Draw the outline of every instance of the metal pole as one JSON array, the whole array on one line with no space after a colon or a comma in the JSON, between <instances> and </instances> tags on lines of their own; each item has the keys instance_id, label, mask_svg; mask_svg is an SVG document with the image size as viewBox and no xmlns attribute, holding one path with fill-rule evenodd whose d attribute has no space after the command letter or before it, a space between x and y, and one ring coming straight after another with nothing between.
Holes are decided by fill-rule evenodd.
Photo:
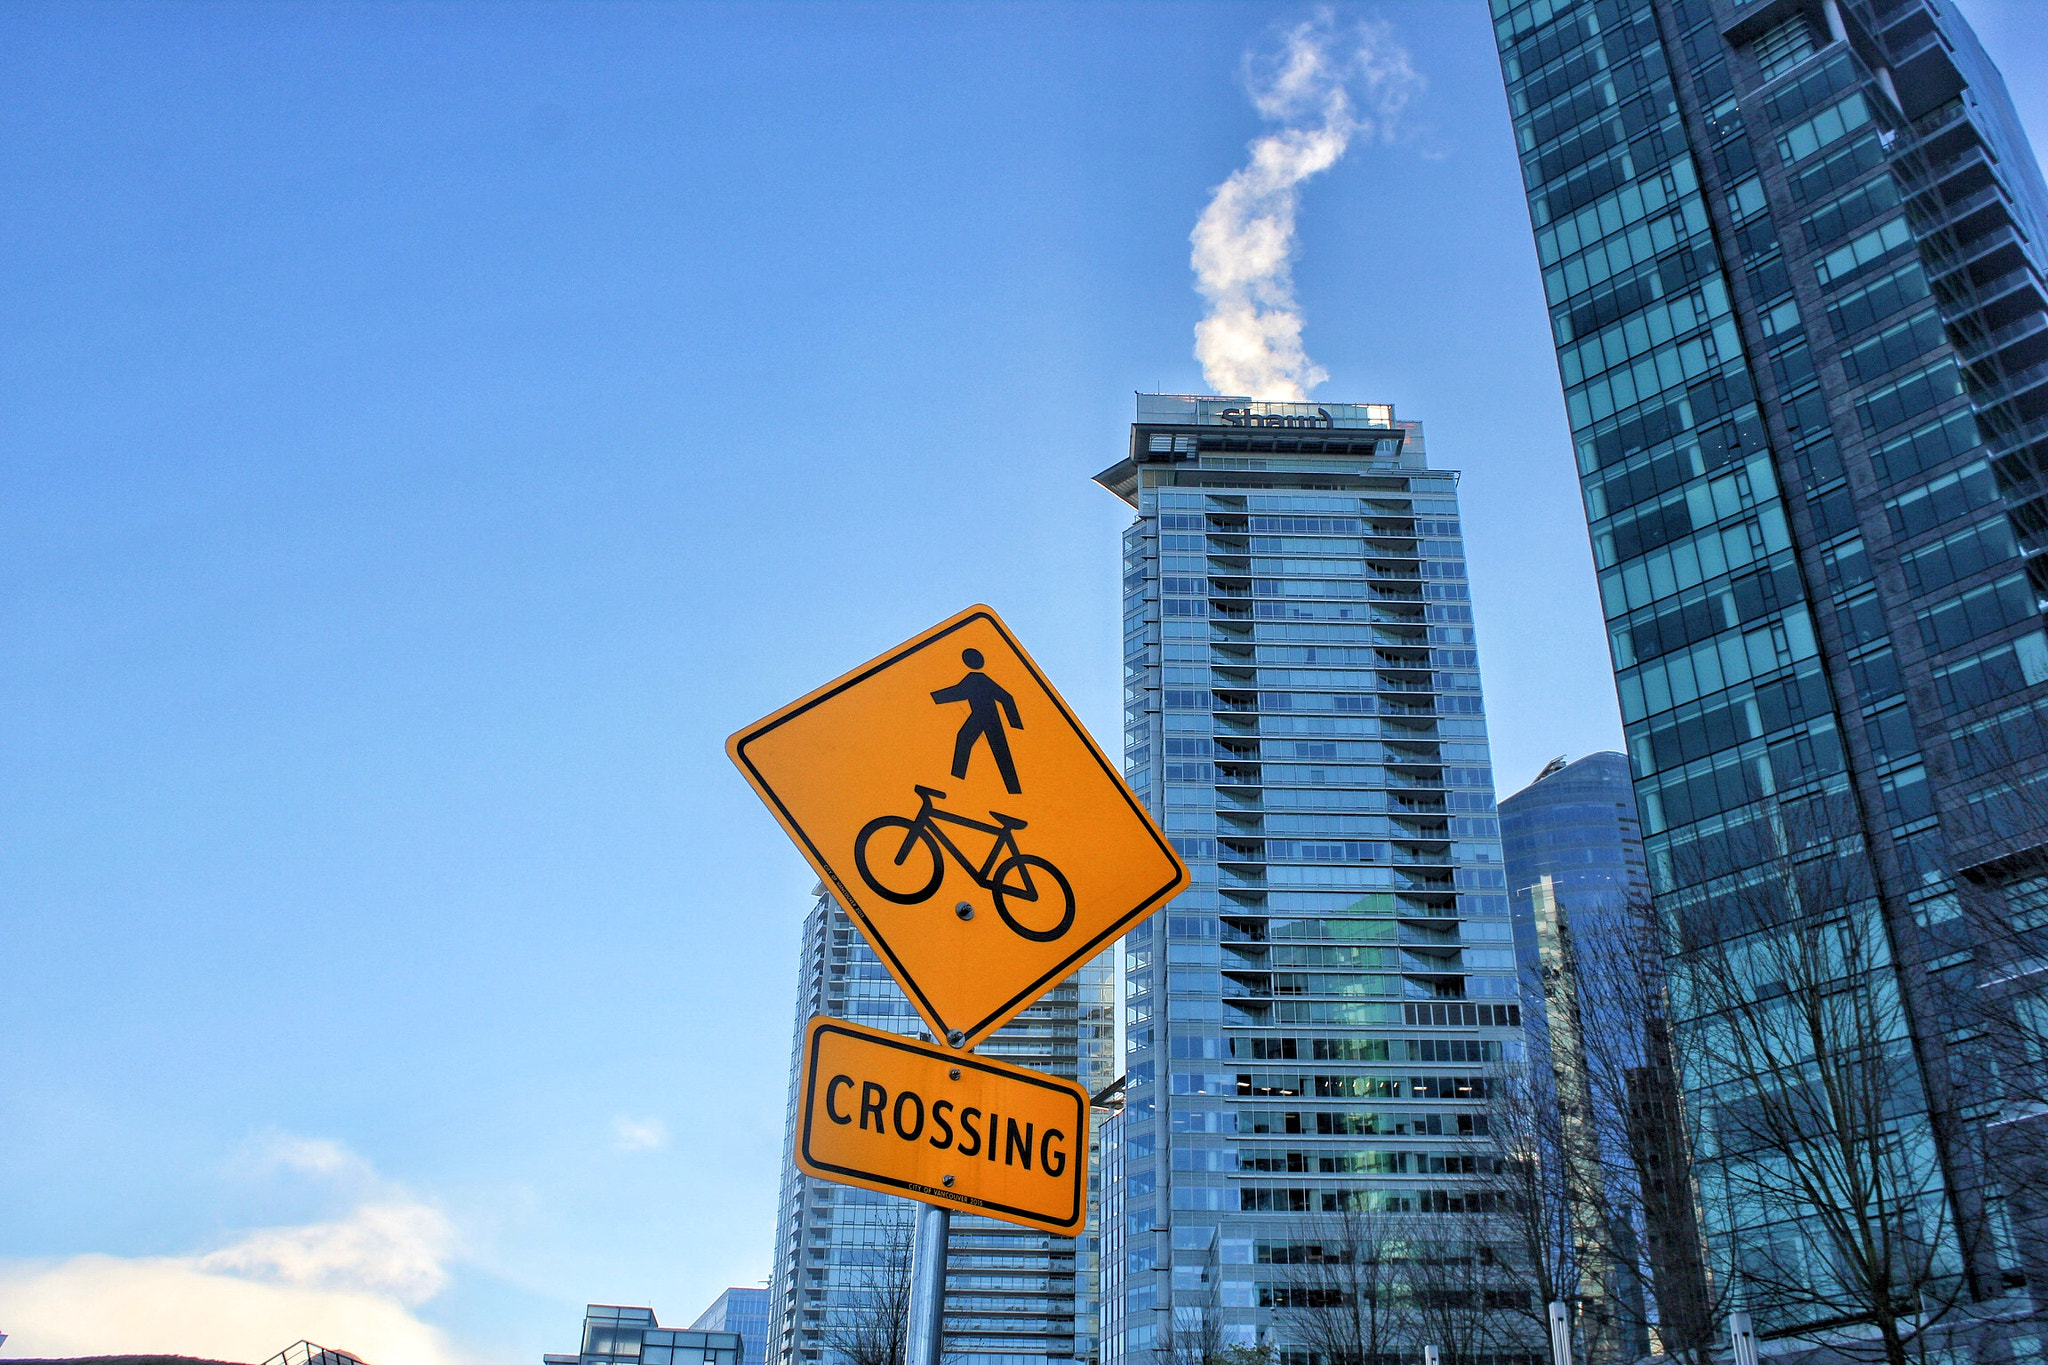
<instances>
[{"instance_id":1,"label":"metal pole","mask_svg":"<svg viewBox=\"0 0 2048 1365\"><path fill-rule=\"evenodd\" d=\"M1751 1317L1747 1312L1732 1312L1729 1319L1729 1328L1734 1365L1759 1365L1758 1347Z\"/></svg>"},{"instance_id":2,"label":"metal pole","mask_svg":"<svg viewBox=\"0 0 2048 1365\"><path fill-rule=\"evenodd\" d=\"M912 1252L912 1275L906 1327L905 1365L941 1365L943 1313L951 1211L941 1206L919 1203Z\"/></svg>"},{"instance_id":3,"label":"metal pole","mask_svg":"<svg viewBox=\"0 0 2048 1365\"><path fill-rule=\"evenodd\" d=\"M1424 1345L1424 1365L1440 1365L1440 1354L1439 1347L1435 1345Z\"/></svg>"},{"instance_id":4,"label":"metal pole","mask_svg":"<svg viewBox=\"0 0 2048 1365\"><path fill-rule=\"evenodd\" d=\"M1548 1306L1548 1319L1553 1365L1572 1365L1572 1356L1570 1336L1570 1322L1565 1303L1553 1300Z\"/></svg>"}]
</instances>

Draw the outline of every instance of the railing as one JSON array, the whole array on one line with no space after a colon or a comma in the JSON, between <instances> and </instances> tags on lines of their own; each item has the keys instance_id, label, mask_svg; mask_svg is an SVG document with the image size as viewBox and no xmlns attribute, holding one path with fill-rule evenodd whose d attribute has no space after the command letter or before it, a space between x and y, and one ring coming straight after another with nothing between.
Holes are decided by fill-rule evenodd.
<instances>
[{"instance_id":1,"label":"railing","mask_svg":"<svg viewBox=\"0 0 2048 1365\"><path fill-rule=\"evenodd\" d=\"M1972 387L1971 399L1979 407L1993 406L2010 400L2020 394L2048 382L2048 360L2008 376L1995 383L1981 388Z\"/></svg>"},{"instance_id":2,"label":"railing","mask_svg":"<svg viewBox=\"0 0 2048 1365\"><path fill-rule=\"evenodd\" d=\"M1999 434L1987 443L1988 458L1995 460L2000 459L2048 435L2048 416L2042 416L2010 431Z\"/></svg>"},{"instance_id":3,"label":"railing","mask_svg":"<svg viewBox=\"0 0 2048 1365\"><path fill-rule=\"evenodd\" d=\"M1947 56L1947 47L1938 28L1931 30L1909 45L1902 51L1892 54L1892 65L1894 69L1902 67L1924 54L1931 48L1938 48Z\"/></svg>"},{"instance_id":4,"label":"railing","mask_svg":"<svg viewBox=\"0 0 2048 1365\"><path fill-rule=\"evenodd\" d=\"M2016 227L2009 225L1972 240L1953 253L1929 253L1939 258L1936 267L1936 277L1947 277L1971 266L2009 245L2020 246L2025 240Z\"/></svg>"},{"instance_id":5,"label":"railing","mask_svg":"<svg viewBox=\"0 0 2048 1365\"><path fill-rule=\"evenodd\" d=\"M2048 291L2037 278L2031 266L2023 265L1982 284L1968 282L1959 290L1946 286L1937 293L1944 321L1952 324L1962 317L1986 307L2004 295L2030 285L2040 294L2048 295Z\"/></svg>"},{"instance_id":6,"label":"railing","mask_svg":"<svg viewBox=\"0 0 2048 1365\"><path fill-rule=\"evenodd\" d=\"M1974 364L1990 356L2013 342L2048 328L2048 316L2034 311L1983 336L1970 340L1958 348L1958 353L1965 364Z\"/></svg>"},{"instance_id":7,"label":"railing","mask_svg":"<svg viewBox=\"0 0 2048 1365\"><path fill-rule=\"evenodd\" d=\"M1932 217L1914 224L1915 234L1923 236L1943 231L1955 223L1995 201L2005 202L2009 221L2013 221L2012 208L2002 183L1994 183L1975 191L1961 199L1944 205Z\"/></svg>"},{"instance_id":8,"label":"railing","mask_svg":"<svg viewBox=\"0 0 2048 1365\"><path fill-rule=\"evenodd\" d=\"M1982 144L1972 143L1939 162L1923 160L1917 165L1906 162L1897 163L1897 177L1908 198L1918 197L1948 181L1979 162L1996 173L1997 162Z\"/></svg>"},{"instance_id":9,"label":"railing","mask_svg":"<svg viewBox=\"0 0 2048 1365\"><path fill-rule=\"evenodd\" d=\"M1912 121L1908 128L1918 138L1924 138L1940 130L1964 114L1965 106L1959 95Z\"/></svg>"}]
</instances>

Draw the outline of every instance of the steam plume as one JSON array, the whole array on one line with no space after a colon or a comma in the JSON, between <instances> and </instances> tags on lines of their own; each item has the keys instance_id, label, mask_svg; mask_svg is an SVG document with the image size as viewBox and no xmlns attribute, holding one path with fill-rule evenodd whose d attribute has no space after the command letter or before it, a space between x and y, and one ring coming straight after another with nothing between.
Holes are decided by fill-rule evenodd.
<instances>
[{"instance_id":1,"label":"steam plume","mask_svg":"<svg viewBox=\"0 0 2048 1365\"><path fill-rule=\"evenodd\" d=\"M1215 190L1191 235L1196 286L1209 308L1196 329L1195 353L1213 392L1300 401L1329 376L1306 355L1301 338L1303 322L1291 277L1298 186L1337 162L1355 137L1389 138L1394 117L1423 84L1406 53L1384 23L1364 22L1341 34L1326 10L1286 32L1278 53L1246 58L1245 80L1253 105L1265 120L1282 125L1251 143L1249 161Z\"/></svg>"}]
</instances>

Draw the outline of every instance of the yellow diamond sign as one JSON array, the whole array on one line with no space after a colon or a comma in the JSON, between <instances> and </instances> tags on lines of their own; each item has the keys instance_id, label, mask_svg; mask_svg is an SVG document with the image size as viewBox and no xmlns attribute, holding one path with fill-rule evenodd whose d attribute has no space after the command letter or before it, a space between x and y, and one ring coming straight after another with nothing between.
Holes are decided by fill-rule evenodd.
<instances>
[{"instance_id":1,"label":"yellow diamond sign","mask_svg":"<svg viewBox=\"0 0 2048 1365\"><path fill-rule=\"evenodd\" d=\"M1076 717L993 611L976 605L733 735L727 752L864 933L937 1037L971 1047L1187 884L1186 868Z\"/></svg>"}]
</instances>

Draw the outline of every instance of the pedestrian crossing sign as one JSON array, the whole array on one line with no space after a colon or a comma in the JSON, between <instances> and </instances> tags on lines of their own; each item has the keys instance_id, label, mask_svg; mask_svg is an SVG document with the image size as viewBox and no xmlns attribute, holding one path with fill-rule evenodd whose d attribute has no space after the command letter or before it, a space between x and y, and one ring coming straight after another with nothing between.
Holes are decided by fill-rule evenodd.
<instances>
[{"instance_id":1,"label":"pedestrian crossing sign","mask_svg":"<svg viewBox=\"0 0 2048 1365\"><path fill-rule=\"evenodd\" d=\"M974 1046L1186 885L1187 868L1080 722L990 607L975 605L730 737L728 754L864 934L937 1038L957 1048Z\"/></svg>"}]
</instances>

